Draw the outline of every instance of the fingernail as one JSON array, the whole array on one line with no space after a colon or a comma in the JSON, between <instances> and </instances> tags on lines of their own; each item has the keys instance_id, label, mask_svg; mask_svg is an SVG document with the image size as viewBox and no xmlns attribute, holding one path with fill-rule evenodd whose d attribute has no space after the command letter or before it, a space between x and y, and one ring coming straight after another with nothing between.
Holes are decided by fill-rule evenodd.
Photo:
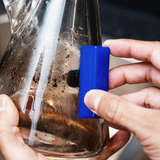
<instances>
[{"instance_id":1,"label":"fingernail","mask_svg":"<svg viewBox=\"0 0 160 160\"><path fill-rule=\"evenodd\" d=\"M6 98L5 100L4 96L0 96L0 112L5 111L7 103L6 102Z\"/></svg>"},{"instance_id":2,"label":"fingernail","mask_svg":"<svg viewBox=\"0 0 160 160\"><path fill-rule=\"evenodd\" d=\"M84 101L87 106L92 112L96 113L96 112L98 108L99 103L101 98L104 93L104 91L94 90L92 90L88 92L87 93L85 97Z\"/></svg>"},{"instance_id":3,"label":"fingernail","mask_svg":"<svg viewBox=\"0 0 160 160\"><path fill-rule=\"evenodd\" d=\"M90 109L93 113L97 114L97 112L91 109Z\"/></svg>"},{"instance_id":4,"label":"fingernail","mask_svg":"<svg viewBox=\"0 0 160 160\"><path fill-rule=\"evenodd\" d=\"M102 46L105 47L107 46L107 42L105 42L107 41L103 42Z\"/></svg>"},{"instance_id":5,"label":"fingernail","mask_svg":"<svg viewBox=\"0 0 160 160\"><path fill-rule=\"evenodd\" d=\"M107 40L104 42L103 42L102 46L107 47L109 43L110 40L109 39Z\"/></svg>"}]
</instances>

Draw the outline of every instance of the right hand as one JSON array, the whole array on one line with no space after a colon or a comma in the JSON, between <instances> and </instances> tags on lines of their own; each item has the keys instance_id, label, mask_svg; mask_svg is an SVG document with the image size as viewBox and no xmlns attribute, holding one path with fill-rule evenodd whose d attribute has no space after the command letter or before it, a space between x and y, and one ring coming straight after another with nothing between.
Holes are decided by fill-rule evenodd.
<instances>
[{"instance_id":1,"label":"right hand","mask_svg":"<svg viewBox=\"0 0 160 160\"><path fill-rule=\"evenodd\" d=\"M117 57L134 58L143 62L135 64L126 65L117 67L110 70L110 77L109 88L112 89L120 86L126 83L131 84L136 84L141 83L152 82L156 87L147 88L137 92L124 95L120 96L115 95L103 91L97 90L90 91L85 98L85 102L89 109L93 110L97 114L104 119L108 125L117 129L126 130L132 132L138 139L142 146L144 150L152 160L160 160L160 42L147 42L132 40L108 40L103 44L111 49L111 54Z\"/></svg>"}]
</instances>

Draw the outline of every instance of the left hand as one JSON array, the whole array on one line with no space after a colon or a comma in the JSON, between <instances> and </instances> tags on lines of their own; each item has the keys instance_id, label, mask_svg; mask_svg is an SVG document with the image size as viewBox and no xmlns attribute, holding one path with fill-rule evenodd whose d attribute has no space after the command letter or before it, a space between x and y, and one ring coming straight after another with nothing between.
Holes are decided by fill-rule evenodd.
<instances>
[{"instance_id":1,"label":"left hand","mask_svg":"<svg viewBox=\"0 0 160 160\"><path fill-rule=\"evenodd\" d=\"M25 144L20 134L19 128L17 127L19 120L19 115L17 110L11 99L8 96L4 95L0 95L0 150L5 160L48 160L47 158L31 149L28 145Z\"/></svg>"}]
</instances>

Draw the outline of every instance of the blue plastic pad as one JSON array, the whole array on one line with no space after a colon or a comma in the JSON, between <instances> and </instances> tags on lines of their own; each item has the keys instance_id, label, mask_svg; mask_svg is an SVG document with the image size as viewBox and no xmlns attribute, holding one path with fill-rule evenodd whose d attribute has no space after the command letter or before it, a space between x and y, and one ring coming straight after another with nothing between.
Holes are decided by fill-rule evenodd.
<instances>
[{"instance_id":1,"label":"blue plastic pad","mask_svg":"<svg viewBox=\"0 0 160 160\"><path fill-rule=\"evenodd\" d=\"M86 93L90 90L94 89L98 89L106 91L108 91L109 71L109 64L110 50L108 47L94 46L82 46L81 48L80 67L80 74L79 93L79 109L78 114L79 118L101 118L88 109L84 102L84 98Z\"/></svg>"}]
</instances>

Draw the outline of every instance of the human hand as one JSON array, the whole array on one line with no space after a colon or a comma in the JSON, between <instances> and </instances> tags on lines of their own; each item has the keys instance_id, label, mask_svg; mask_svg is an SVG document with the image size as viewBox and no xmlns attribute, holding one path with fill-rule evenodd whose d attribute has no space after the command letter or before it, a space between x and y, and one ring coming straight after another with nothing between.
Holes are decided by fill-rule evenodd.
<instances>
[{"instance_id":1,"label":"human hand","mask_svg":"<svg viewBox=\"0 0 160 160\"><path fill-rule=\"evenodd\" d=\"M110 126L118 129L130 131L137 137L142 146L144 150L152 160L160 160L160 96L160 42L147 42L132 40L108 40L103 44L111 49L111 54L116 57L134 58L143 62L135 64L126 65L117 67L110 70L109 77L109 89L115 88L125 84L125 83L132 84L144 83L148 82L152 82L156 87L147 88L137 92L119 96L113 94L98 90L93 90L87 93L85 98L85 102L88 107L97 114L101 117L105 119L106 123Z\"/></svg>"},{"instance_id":2,"label":"human hand","mask_svg":"<svg viewBox=\"0 0 160 160\"><path fill-rule=\"evenodd\" d=\"M19 129L17 126L19 121L19 117L18 112L16 108L10 98L4 95L0 95L0 150L5 160L48 160L44 156L34 151L28 146L25 144L20 134Z\"/></svg>"}]
</instances>

